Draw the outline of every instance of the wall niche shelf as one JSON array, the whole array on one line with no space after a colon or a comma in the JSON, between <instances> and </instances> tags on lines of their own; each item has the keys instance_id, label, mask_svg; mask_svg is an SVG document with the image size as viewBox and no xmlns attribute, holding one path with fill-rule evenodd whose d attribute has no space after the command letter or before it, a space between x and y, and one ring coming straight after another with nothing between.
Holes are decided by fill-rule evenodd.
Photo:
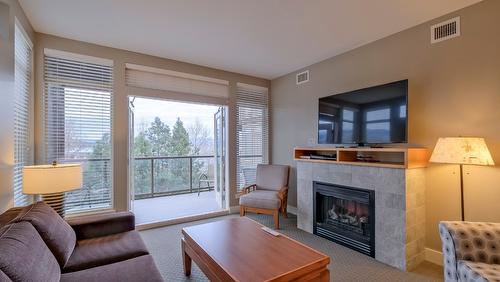
<instances>
[{"instance_id":1,"label":"wall niche shelf","mask_svg":"<svg viewBox=\"0 0 500 282\"><path fill-rule=\"evenodd\" d=\"M331 163L351 165L379 167L390 168L409 169L426 167L428 162L429 156L428 150L424 148L386 147L382 148L373 148L367 147L349 148L327 147L296 147L294 150L294 160L301 161L321 163ZM323 159L314 158L314 156L327 156Z\"/></svg>"}]
</instances>

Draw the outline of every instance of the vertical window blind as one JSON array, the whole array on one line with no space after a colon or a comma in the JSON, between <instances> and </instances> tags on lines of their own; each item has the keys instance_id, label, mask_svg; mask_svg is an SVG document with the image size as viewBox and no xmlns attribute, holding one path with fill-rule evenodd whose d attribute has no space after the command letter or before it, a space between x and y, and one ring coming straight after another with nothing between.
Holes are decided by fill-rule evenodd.
<instances>
[{"instance_id":1,"label":"vertical window blind","mask_svg":"<svg viewBox=\"0 0 500 282\"><path fill-rule=\"evenodd\" d=\"M25 35L20 26L16 23L15 28L15 74L14 111L14 167L13 180L14 206L21 206L31 203L32 196L22 194L23 176L23 166L32 164L32 154L30 148L32 144L31 140L31 124L32 76L32 44Z\"/></svg>"},{"instance_id":2,"label":"vertical window blind","mask_svg":"<svg viewBox=\"0 0 500 282\"><path fill-rule=\"evenodd\" d=\"M263 163L268 164L268 132L269 128L268 107L269 102L267 89L238 83L236 94L237 142L237 187L239 191L246 186L255 183L256 177L256 169L257 165Z\"/></svg>"},{"instance_id":3,"label":"vertical window blind","mask_svg":"<svg viewBox=\"0 0 500 282\"><path fill-rule=\"evenodd\" d=\"M59 163L81 163L83 170L83 188L66 193L65 209L66 213L74 213L92 209L110 208L112 204L112 114L113 72L112 61L84 56L68 54L52 50L46 50L44 60L44 69L45 91L44 101L45 105L45 124L46 162L50 163L55 160Z\"/></svg>"}]
</instances>

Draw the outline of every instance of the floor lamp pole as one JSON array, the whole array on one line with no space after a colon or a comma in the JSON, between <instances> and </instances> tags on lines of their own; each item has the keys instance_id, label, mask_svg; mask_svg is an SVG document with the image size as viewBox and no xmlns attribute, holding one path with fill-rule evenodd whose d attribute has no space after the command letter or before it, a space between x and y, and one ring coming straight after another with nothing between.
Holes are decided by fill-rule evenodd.
<instances>
[{"instance_id":1,"label":"floor lamp pole","mask_svg":"<svg viewBox=\"0 0 500 282\"><path fill-rule=\"evenodd\" d=\"M463 166L464 165L460 164L460 186L461 204L461 220L464 221L465 221L464 208L464 194L463 177Z\"/></svg>"}]
</instances>

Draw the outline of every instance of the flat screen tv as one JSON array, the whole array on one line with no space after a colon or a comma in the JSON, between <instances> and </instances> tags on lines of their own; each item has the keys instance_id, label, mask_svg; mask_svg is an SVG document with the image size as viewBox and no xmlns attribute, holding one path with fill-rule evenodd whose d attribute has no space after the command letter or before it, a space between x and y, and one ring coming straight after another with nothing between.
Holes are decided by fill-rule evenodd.
<instances>
[{"instance_id":1,"label":"flat screen tv","mask_svg":"<svg viewBox=\"0 0 500 282\"><path fill-rule=\"evenodd\" d=\"M325 97L319 99L318 144L333 144L344 145L355 144L360 146L367 145L385 144L394 143L407 143L407 118L408 114L407 105L408 80L403 80L386 84L329 96Z\"/></svg>"}]
</instances>

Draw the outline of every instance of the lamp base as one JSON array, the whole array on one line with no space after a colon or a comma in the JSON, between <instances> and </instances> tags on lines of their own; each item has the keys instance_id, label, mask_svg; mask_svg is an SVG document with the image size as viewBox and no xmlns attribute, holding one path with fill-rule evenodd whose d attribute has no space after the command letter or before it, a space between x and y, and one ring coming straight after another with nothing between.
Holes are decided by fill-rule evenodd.
<instances>
[{"instance_id":1,"label":"lamp base","mask_svg":"<svg viewBox=\"0 0 500 282\"><path fill-rule=\"evenodd\" d=\"M64 208L64 193L59 193L42 194L42 200L51 207L52 207L63 219L65 215Z\"/></svg>"}]
</instances>

